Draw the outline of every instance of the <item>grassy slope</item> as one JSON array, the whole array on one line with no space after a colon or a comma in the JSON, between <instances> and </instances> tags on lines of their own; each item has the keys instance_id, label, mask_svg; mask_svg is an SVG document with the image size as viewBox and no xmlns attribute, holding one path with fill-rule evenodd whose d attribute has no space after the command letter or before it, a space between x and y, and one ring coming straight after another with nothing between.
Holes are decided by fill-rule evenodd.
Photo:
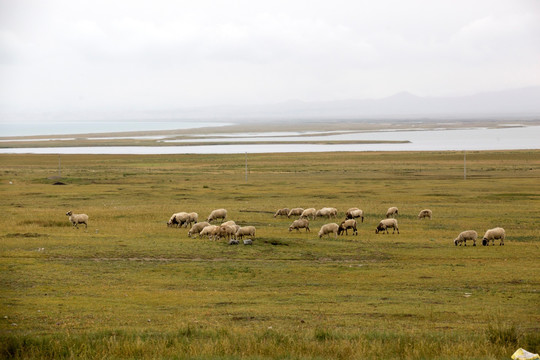
<instances>
[{"instance_id":1,"label":"grassy slope","mask_svg":"<svg viewBox=\"0 0 540 360\"><path fill-rule=\"evenodd\" d=\"M389 351L389 357L416 358L506 358L519 346L539 352L539 283L538 247L540 151L467 153L468 179L463 181L463 154L450 152L390 153L264 154L248 156L250 175L245 183L243 155L111 156L61 156L65 186L52 186L48 177L56 174L58 156L0 155L0 207L0 287L0 330L2 355L26 357L119 357L328 358L377 358L377 351ZM221 242L187 238L187 230L167 228L165 224L172 212L197 211L202 219L214 208L227 207L231 220L258 227L255 245L231 247ZM271 216L278 207L315 207L334 206L340 210L340 220L348 207L362 207L367 220L359 226L359 236L342 236L337 239L317 239L318 228L328 220L313 220L311 234L287 232L291 220ZM482 236L485 229L503 225L508 237L505 247L454 247L451 241L461 230L474 229ZM400 235L375 235L374 228L389 206L399 206ZM89 229L70 229L65 213L68 209L90 215ZM422 208L433 209L434 220L419 221L415 217Z\"/></svg>"}]
</instances>

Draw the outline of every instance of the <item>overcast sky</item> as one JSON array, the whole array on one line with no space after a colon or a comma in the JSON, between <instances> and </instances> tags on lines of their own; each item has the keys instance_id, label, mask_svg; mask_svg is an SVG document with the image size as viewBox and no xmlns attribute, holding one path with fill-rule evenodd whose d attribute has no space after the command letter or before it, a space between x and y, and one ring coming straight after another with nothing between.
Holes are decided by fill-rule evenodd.
<instances>
[{"instance_id":1,"label":"overcast sky","mask_svg":"<svg viewBox=\"0 0 540 360\"><path fill-rule=\"evenodd\" d=\"M349 0L320 1L316 0L177 1L47 0L0 0L0 112L126 111L157 110L228 104L263 104L297 99L307 101L378 98L405 91L424 96L466 95L478 92L540 85L540 1L536 0Z\"/></svg>"}]
</instances>

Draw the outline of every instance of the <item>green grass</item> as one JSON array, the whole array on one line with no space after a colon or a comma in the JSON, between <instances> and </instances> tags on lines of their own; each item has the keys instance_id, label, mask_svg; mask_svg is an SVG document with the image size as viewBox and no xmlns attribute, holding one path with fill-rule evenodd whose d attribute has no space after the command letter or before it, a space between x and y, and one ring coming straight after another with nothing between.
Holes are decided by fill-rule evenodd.
<instances>
[{"instance_id":1,"label":"green grass","mask_svg":"<svg viewBox=\"0 0 540 360\"><path fill-rule=\"evenodd\" d=\"M245 155L168 155L164 156L62 155L62 186L54 186L58 155L0 155L0 326L0 358L58 358L283 359L378 359L383 352L387 358L418 359L507 359L519 346L534 352L540 352L539 301L540 282L539 249L540 151L467 152L467 181L463 180L463 154L451 152L386 153L263 154L248 156L249 176L245 183ZM229 246L223 241L187 238L187 229L168 228L165 224L173 212L197 211L202 219L217 207L224 207L238 224L257 226L257 237L252 246ZM339 222L348 208L357 206L365 211L365 222L358 225L358 235L318 239L317 230L329 220L318 219L310 223L311 233L286 231L293 219L272 216L278 207L327 207L339 208ZM475 229L481 237L486 229L497 226L506 228L505 246L454 247L452 241L462 230ZM398 206L400 234L375 234L375 227L390 206ZM90 215L89 228L72 229L65 214L69 210ZM424 208L433 209L433 220L417 220L417 213Z\"/></svg>"}]
</instances>

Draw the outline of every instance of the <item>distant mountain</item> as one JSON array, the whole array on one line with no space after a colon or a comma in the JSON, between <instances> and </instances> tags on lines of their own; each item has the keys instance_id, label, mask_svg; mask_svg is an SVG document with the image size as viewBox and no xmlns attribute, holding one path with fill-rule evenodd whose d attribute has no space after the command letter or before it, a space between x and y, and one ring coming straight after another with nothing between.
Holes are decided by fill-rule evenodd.
<instances>
[{"instance_id":1,"label":"distant mountain","mask_svg":"<svg viewBox=\"0 0 540 360\"><path fill-rule=\"evenodd\" d=\"M183 117L204 117L240 119L257 118L271 119L304 118L414 118L421 117L425 118L452 117L458 118L487 116L491 117L516 116L540 116L540 87L530 87L518 89L492 92L486 92L468 96L452 97L422 97L406 92L402 92L385 98L377 99L344 100L320 102L308 102L295 100L273 104L246 106L224 106L204 108L184 109L174 113Z\"/></svg>"}]
</instances>

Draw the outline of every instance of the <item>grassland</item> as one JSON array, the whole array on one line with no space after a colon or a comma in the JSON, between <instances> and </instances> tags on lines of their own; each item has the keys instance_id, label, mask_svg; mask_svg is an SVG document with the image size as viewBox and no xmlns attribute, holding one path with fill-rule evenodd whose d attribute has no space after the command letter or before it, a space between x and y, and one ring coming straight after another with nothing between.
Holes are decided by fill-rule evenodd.
<instances>
[{"instance_id":1,"label":"grassland","mask_svg":"<svg viewBox=\"0 0 540 360\"><path fill-rule=\"evenodd\" d=\"M469 152L467 156L467 180L463 179L463 153L451 152L385 153L263 154L248 156L249 173L246 181L244 155L90 156L61 156L63 186L56 186L58 155L0 155L0 358L49 358L292 359L506 359L519 347L540 352L540 280L539 249L540 151ZM225 207L236 223L256 225L258 233L253 246L229 246L223 241L187 238L187 229L167 228L166 221L174 211L197 211L203 218L215 207ZM328 220L313 220L311 233L287 232L291 219L272 217L277 207L315 207L334 206L340 210L340 219L348 207L361 207L367 215L357 235L318 239L316 230ZM461 230L474 229L480 234L492 227L503 226L508 234L505 246L455 247L451 242ZM390 205L399 207L400 234L375 234L375 226ZM89 229L72 229L65 214L69 210L90 214ZM415 217L422 208L433 209L434 219L420 221Z\"/></svg>"}]
</instances>

